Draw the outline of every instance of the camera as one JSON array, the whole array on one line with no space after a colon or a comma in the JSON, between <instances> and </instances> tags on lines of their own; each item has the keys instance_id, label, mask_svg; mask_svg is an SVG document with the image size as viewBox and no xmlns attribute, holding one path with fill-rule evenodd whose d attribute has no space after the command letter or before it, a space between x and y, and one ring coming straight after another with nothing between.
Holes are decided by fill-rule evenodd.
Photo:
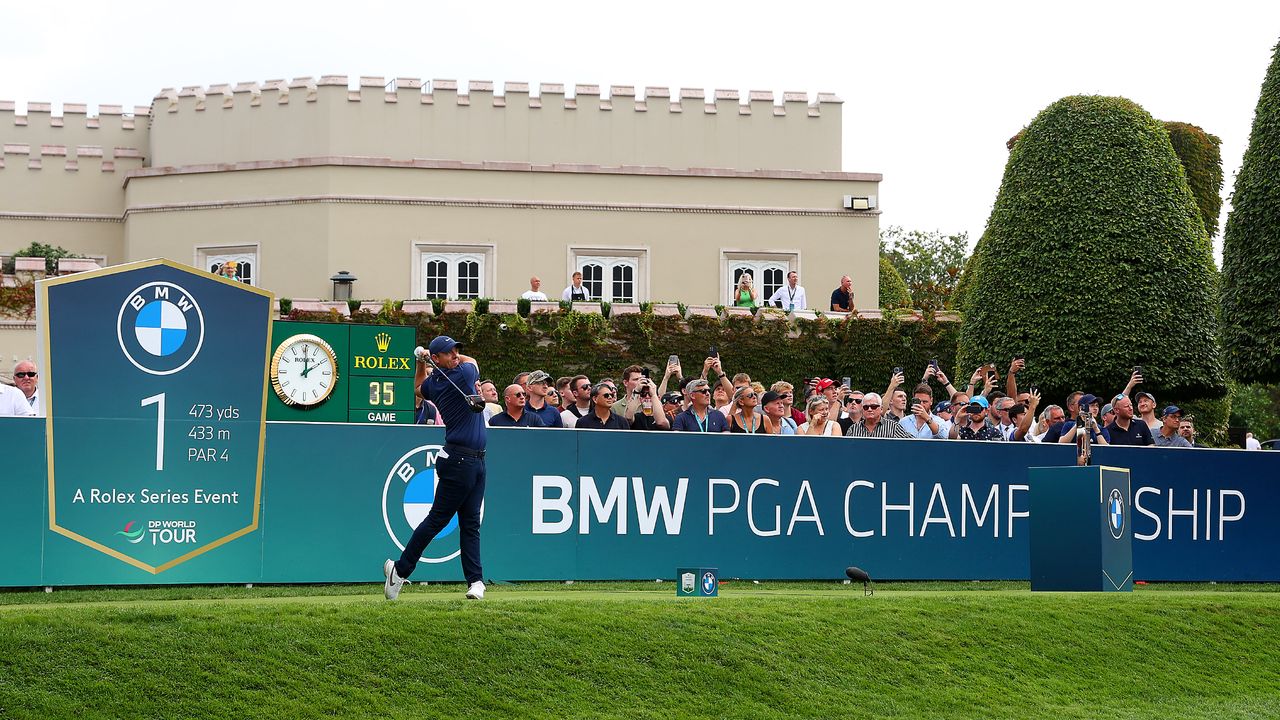
<instances>
[{"instance_id":1,"label":"camera","mask_svg":"<svg viewBox=\"0 0 1280 720\"><path fill-rule=\"evenodd\" d=\"M967 412L971 414L977 414L983 412L985 409L983 405L979 403L975 402L970 402L967 407Z\"/></svg>"}]
</instances>

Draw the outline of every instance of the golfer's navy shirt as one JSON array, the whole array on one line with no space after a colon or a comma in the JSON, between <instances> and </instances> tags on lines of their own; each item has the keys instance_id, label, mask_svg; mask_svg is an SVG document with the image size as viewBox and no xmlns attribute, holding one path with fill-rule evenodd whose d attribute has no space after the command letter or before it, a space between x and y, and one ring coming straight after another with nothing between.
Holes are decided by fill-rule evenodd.
<instances>
[{"instance_id":1,"label":"golfer's navy shirt","mask_svg":"<svg viewBox=\"0 0 1280 720\"><path fill-rule=\"evenodd\" d=\"M483 414L472 412L464 394L444 379L445 373L459 387L474 393L475 384L478 378L478 368L474 363L463 362L450 371L438 370L427 377L420 388L423 396L434 403L445 420L445 442L476 450L484 450L486 446L486 428Z\"/></svg>"}]
</instances>

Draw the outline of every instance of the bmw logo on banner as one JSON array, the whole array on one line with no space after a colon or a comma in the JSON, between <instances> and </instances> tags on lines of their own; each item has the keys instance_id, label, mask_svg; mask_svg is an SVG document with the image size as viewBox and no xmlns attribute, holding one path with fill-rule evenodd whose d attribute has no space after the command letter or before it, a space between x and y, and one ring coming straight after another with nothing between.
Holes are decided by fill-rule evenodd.
<instances>
[{"instance_id":1,"label":"bmw logo on banner","mask_svg":"<svg viewBox=\"0 0 1280 720\"><path fill-rule=\"evenodd\" d=\"M157 281L144 284L127 294L120 306L117 322L117 336L121 349L131 364L144 372L154 375L170 375L187 367L199 353L204 341L204 318L199 304L191 293L181 286L170 282Z\"/></svg>"},{"instance_id":2,"label":"bmw logo on banner","mask_svg":"<svg viewBox=\"0 0 1280 720\"><path fill-rule=\"evenodd\" d=\"M382 509L384 524L390 538L399 549L403 550L417 527L426 519L434 504L439 482L436 470L436 461L442 445L423 445L410 450L392 465L383 488ZM425 550L421 560L428 563L443 563L458 557L460 553L458 538L458 516L454 514ZM484 507L481 503L481 518L483 522Z\"/></svg>"},{"instance_id":3,"label":"bmw logo on banner","mask_svg":"<svg viewBox=\"0 0 1280 720\"><path fill-rule=\"evenodd\" d=\"M45 544L51 553L65 553L49 563L52 568L71 568L103 582L139 582L195 561L165 578L170 583L202 576L253 580L253 544L233 542L259 529L266 428L265 417L272 302L272 293L161 258L38 281L37 310L47 419L48 529L81 547ZM85 547L114 560L83 554ZM70 577L53 572L47 578Z\"/></svg>"},{"instance_id":4,"label":"bmw logo on banner","mask_svg":"<svg viewBox=\"0 0 1280 720\"><path fill-rule=\"evenodd\" d=\"M1112 537L1119 540L1124 535L1125 515L1125 506L1124 497L1119 489L1113 489L1109 495L1108 506L1108 515L1109 527Z\"/></svg>"}]
</instances>

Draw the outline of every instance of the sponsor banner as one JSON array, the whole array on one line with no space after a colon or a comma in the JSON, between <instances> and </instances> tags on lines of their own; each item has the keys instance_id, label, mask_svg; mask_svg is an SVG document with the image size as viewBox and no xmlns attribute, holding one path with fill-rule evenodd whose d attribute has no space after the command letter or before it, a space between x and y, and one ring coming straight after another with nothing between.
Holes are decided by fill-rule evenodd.
<instances>
[{"instance_id":1,"label":"sponsor banner","mask_svg":"<svg viewBox=\"0 0 1280 720\"><path fill-rule=\"evenodd\" d=\"M878 579L1026 579L1029 575L1029 467L1071 465L1073 447L967 442L498 429L489 431L482 550L486 577L503 580L671 578L674 568L717 568L721 577L842 579L845 566L858 565ZM40 580L0 567L0 585L136 583L380 581L382 559L396 556L436 497L435 453L443 443L443 430L435 427L268 423L262 521L257 531L155 576L47 532L9 534L18 555L38 557L45 542ZM1280 453L1264 452L1094 447L1097 463L1131 469L1132 497L1120 520L1132 530L1134 578L1144 580L1280 580L1280 489ZM413 580L461 580L456 523L451 523L430 546ZM0 505L16 523L41 512L42 495L19 483L0 485ZM195 519L197 537L203 526L200 518L142 517L128 530L121 516L108 541L127 549L139 528L148 544L154 530L179 539L187 526L152 527L149 521ZM39 466L41 437L14 430L0 423L0 444L35 443L25 464ZM1084 522L1098 528L1098 505Z\"/></svg>"},{"instance_id":2,"label":"sponsor banner","mask_svg":"<svg viewBox=\"0 0 1280 720\"><path fill-rule=\"evenodd\" d=\"M39 304L45 368L42 387L48 408L47 435L48 527L63 538L149 574L158 574L253 531L257 526L265 425L265 365L270 329L271 294L167 261L153 260L39 282ZM62 567L51 574L75 577L75 568Z\"/></svg>"}]
</instances>

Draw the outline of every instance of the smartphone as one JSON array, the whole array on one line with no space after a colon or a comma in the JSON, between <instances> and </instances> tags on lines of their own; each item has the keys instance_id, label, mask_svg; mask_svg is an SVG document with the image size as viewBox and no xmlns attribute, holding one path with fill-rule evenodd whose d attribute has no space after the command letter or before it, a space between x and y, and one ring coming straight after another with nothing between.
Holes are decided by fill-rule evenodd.
<instances>
[{"instance_id":1,"label":"smartphone","mask_svg":"<svg viewBox=\"0 0 1280 720\"><path fill-rule=\"evenodd\" d=\"M893 375L898 375L903 373L903 368L899 366L893 368Z\"/></svg>"},{"instance_id":2,"label":"smartphone","mask_svg":"<svg viewBox=\"0 0 1280 720\"><path fill-rule=\"evenodd\" d=\"M1039 391L1038 385L1034 384L1031 384L1028 388L1028 392L1031 393L1035 393Z\"/></svg>"},{"instance_id":3,"label":"smartphone","mask_svg":"<svg viewBox=\"0 0 1280 720\"><path fill-rule=\"evenodd\" d=\"M643 377L648 378L650 377L650 371L648 367L643 367L642 366L641 371Z\"/></svg>"},{"instance_id":4,"label":"smartphone","mask_svg":"<svg viewBox=\"0 0 1280 720\"><path fill-rule=\"evenodd\" d=\"M929 362L935 372L940 370L937 358L929 360Z\"/></svg>"},{"instance_id":5,"label":"smartphone","mask_svg":"<svg viewBox=\"0 0 1280 720\"><path fill-rule=\"evenodd\" d=\"M851 377L846 376L842 378L842 383L843 387L847 389L851 389Z\"/></svg>"},{"instance_id":6,"label":"smartphone","mask_svg":"<svg viewBox=\"0 0 1280 720\"><path fill-rule=\"evenodd\" d=\"M716 358L718 357L718 351L716 346L710 346L709 357Z\"/></svg>"},{"instance_id":7,"label":"smartphone","mask_svg":"<svg viewBox=\"0 0 1280 720\"><path fill-rule=\"evenodd\" d=\"M677 355L673 354L669 356L667 363L669 365L667 366L678 365L680 361Z\"/></svg>"},{"instance_id":8,"label":"smartphone","mask_svg":"<svg viewBox=\"0 0 1280 720\"><path fill-rule=\"evenodd\" d=\"M1142 366L1135 366L1133 371L1139 375L1141 376L1145 376L1144 370Z\"/></svg>"}]
</instances>

